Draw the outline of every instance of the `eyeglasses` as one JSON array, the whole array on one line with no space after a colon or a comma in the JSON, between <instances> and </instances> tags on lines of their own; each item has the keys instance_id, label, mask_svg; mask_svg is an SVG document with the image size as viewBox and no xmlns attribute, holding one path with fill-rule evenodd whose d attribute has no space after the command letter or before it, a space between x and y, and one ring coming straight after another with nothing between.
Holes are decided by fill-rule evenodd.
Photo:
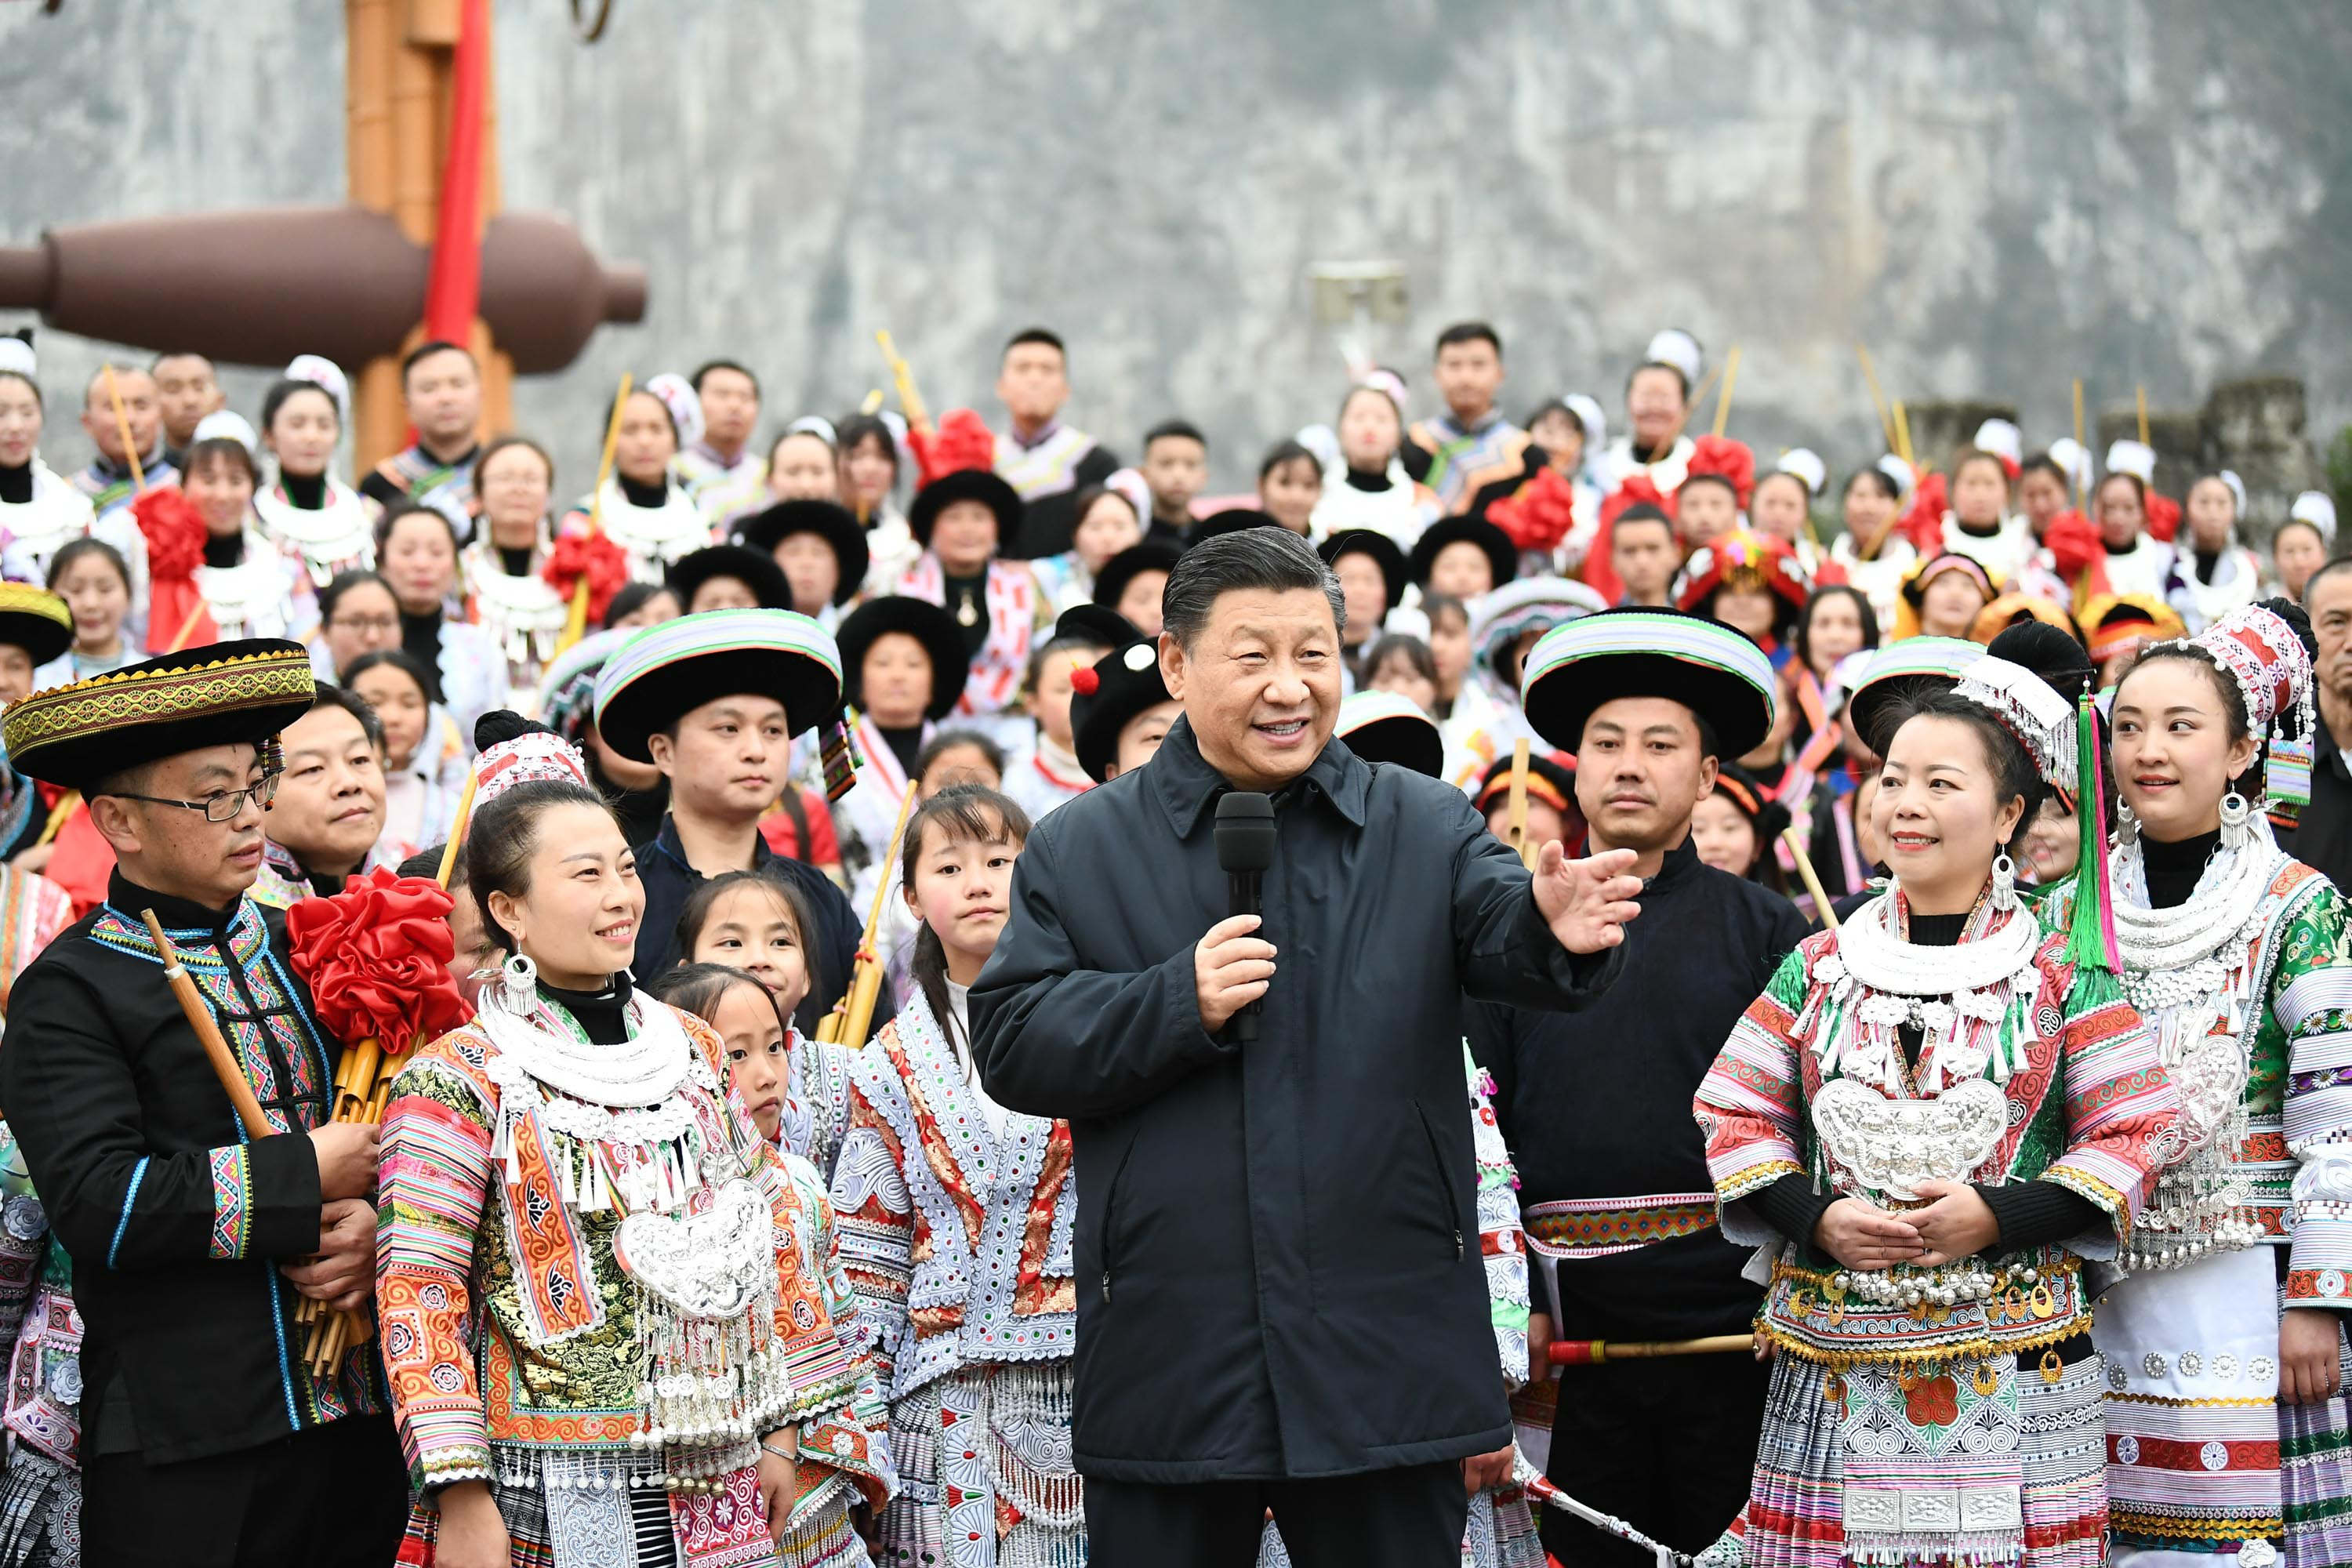
<instances>
[{"instance_id":1,"label":"eyeglasses","mask_svg":"<svg viewBox=\"0 0 2352 1568\"><path fill-rule=\"evenodd\" d=\"M340 616L332 618L329 623L331 627L357 632L390 632L398 630L400 624L396 616Z\"/></svg>"},{"instance_id":2,"label":"eyeglasses","mask_svg":"<svg viewBox=\"0 0 2352 1568\"><path fill-rule=\"evenodd\" d=\"M248 797L257 805L266 809L276 795L281 775L271 772L248 788L214 794L201 800L194 801L118 792L102 792L120 798L173 806L202 812L209 823L223 824L234 821L241 815Z\"/></svg>"}]
</instances>

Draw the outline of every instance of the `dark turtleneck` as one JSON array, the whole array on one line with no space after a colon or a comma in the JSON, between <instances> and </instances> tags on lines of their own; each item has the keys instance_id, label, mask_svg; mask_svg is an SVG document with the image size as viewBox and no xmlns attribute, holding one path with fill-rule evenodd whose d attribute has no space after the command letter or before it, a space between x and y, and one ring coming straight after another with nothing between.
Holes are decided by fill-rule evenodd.
<instances>
[{"instance_id":1,"label":"dark turtleneck","mask_svg":"<svg viewBox=\"0 0 2352 1568\"><path fill-rule=\"evenodd\" d=\"M922 725L900 729L883 726L877 722L875 727L880 733L908 778L912 780L922 742Z\"/></svg>"},{"instance_id":2,"label":"dark turtleneck","mask_svg":"<svg viewBox=\"0 0 2352 1568\"><path fill-rule=\"evenodd\" d=\"M299 510L316 510L324 509L327 498L327 479L325 474L306 477L280 471L279 485L290 505Z\"/></svg>"},{"instance_id":3,"label":"dark turtleneck","mask_svg":"<svg viewBox=\"0 0 2352 1568\"><path fill-rule=\"evenodd\" d=\"M1346 482L1351 489L1372 493L1383 493L1391 488L1391 482L1385 471L1368 472L1350 466L1346 473Z\"/></svg>"},{"instance_id":4,"label":"dark turtleneck","mask_svg":"<svg viewBox=\"0 0 2352 1568\"><path fill-rule=\"evenodd\" d=\"M238 532L225 535L208 534L204 544L204 562L206 566L220 569L235 567L242 563L244 556L244 542L241 529Z\"/></svg>"},{"instance_id":5,"label":"dark turtleneck","mask_svg":"<svg viewBox=\"0 0 2352 1568\"><path fill-rule=\"evenodd\" d=\"M2220 842L2219 828L2169 844L2143 835L2141 845L2151 908L2172 909L2187 902Z\"/></svg>"},{"instance_id":6,"label":"dark turtleneck","mask_svg":"<svg viewBox=\"0 0 2352 1568\"><path fill-rule=\"evenodd\" d=\"M976 655L986 643L992 628L986 597L988 578L985 563L976 574L959 574L947 571L942 562L943 599L945 606L956 621L968 655Z\"/></svg>"},{"instance_id":7,"label":"dark turtleneck","mask_svg":"<svg viewBox=\"0 0 2352 1568\"><path fill-rule=\"evenodd\" d=\"M2213 575L2222 553L2220 550L2210 551L2200 547L2194 549L2194 569L2197 580L2210 585L2213 580Z\"/></svg>"},{"instance_id":8,"label":"dark turtleneck","mask_svg":"<svg viewBox=\"0 0 2352 1568\"><path fill-rule=\"evenodd\" d=\"M503 574L519 577L531 574L531 560L534 551L531 546L517 547L497 546L497 550Z\"/></svg>"},{"instance_id":9,"label":"dark turtleneck","mask_svg":"<svg viewBox=\"0 0 2352 1568\"><path fill-rule=\"evenodd\" d=\"M433 678L430 699L437 703L441 699L438 663L444 616L438 609L421 614L414 614L403 607L399 612L402 629L402 648Z\"/></svg>"},{"instance_id":10,"label":"dark turtleneck","mask_svg":"<svg viewBox=\"0 0 2352 1568\"><path fill-rule=\"evenodd\" d=\"M34 490L32 466L29 462L13 467L0 464L0 504L27 504L32 500Z\"/></svg>"},{"instance_id":11,"label":"dark turtleneck","mask_svg":"<svg viewBox=\"0 0 2352 1568\"><path fill-rule=\"evenodd\" d=\"M667 500L668 486L666 478L652 484L640 483L624 475L615 475L619 487L629 504L643 509L655 509L663 506Z\"/></svg>"},{"instance_id":12,"label":"dark turtleneck","mask_svg":"<svg viewBox=\"0 0 2352 1568\"><path fill-rule=\"evenodd\" d=\"M541 981L539 987L543 995L562 1005L577 1021L593 1044L609 1046L625 1043L628 1038L626 1008L633 994L629 973L625 970L614 974L605 988L593 993L561 988Z\"/></svg>"}]
</instances>

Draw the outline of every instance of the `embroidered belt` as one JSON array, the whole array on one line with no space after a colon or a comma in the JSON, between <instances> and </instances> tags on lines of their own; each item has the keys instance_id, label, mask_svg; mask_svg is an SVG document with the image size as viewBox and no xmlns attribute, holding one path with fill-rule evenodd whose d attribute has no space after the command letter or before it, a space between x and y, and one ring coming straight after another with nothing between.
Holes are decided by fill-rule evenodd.
<instances>
[{"instance_id":1,"label":"embroidered belt","mask_svg":"<svg viewBox=\"0 0 2352 1568\"><path fill-rule=\"evenodd\" d=\"M1529 1206L1522 1218L1530 1250L1553 1260L1580 1260L1623 1254L1662 1242L1702 1233L1718 1224L1717 1199L1712 1193L1588 1199L1557 1200Z\"/></svg>"}]
</instances>

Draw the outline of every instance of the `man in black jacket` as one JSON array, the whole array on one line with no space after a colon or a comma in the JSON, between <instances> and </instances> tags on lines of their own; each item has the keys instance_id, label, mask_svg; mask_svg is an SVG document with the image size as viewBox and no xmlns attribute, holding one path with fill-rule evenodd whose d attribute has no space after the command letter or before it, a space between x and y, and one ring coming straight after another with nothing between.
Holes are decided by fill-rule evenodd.
<instances>
[{"instance_id":1,"label":"man in black jacket","mask_svg":"<svg viewBox=\"0 0 2352 1568\"><path fill-rule=\"evenodd\" d=\"M1633 905L1630 852L1573 863L1548 844L1533 879L1456 791L1402 768L1368 766L1331 736L1340 699L1339 588L1308 545L1285 531L1253 528L1204 542L1180 562L1165 590L1161 674L1186 712L1149 763L1066 804L1036 827L1019 863L1007 929L972 994L975 1055L990 1093L1011 1109L1071 1119L1078 1184L1075 1437L1093 1554L1121 1568L1251 1563L1267 1507L1300 1568L1379 1568L1455 1562L1466 1493L1508 1463L1509 1423L1496 1371L1457 1046L1462 995L1552 1008L1580 1006L1610 983ZM1231 917L1211 826L1219 796L1235 789L1273 795L1278 843L1258 916ZM1228 1021L1262 999L1255 1042L1240 1044Z\"/></svg>"},{"instance_id":2,"label":"man in black jacket","mask_svg":"<svg viewBox=\"0 0 2352 1568\"><path fill-rule=\"evenodd\" d=\"M81 1436L85 1561L198 1564L377 1564L391 1561L406 1515L407 1487L374 1344L357 1346L323 1379L307 1372L297 1296L358 1309L373 1298L375 1129L327 1123L340 1044L322 1031L289 962L283 919L245 894L262 866L261 818L277 784L276 733L310 708L313 678L299 643L255 641L202 647L25 700L8 709L4 730L11 762L29 776L81 789L118 861L105 903L58 937L16 983L0 1063L0 1096L57 1237L75 1259L74 1296L83 1316ZM244 1072L271 1133L246 1131L178 1003L142 918L156 914Z\"/></svg>"},{"instance_id":3,"label":"man in black jacket","mask_svg":"<svg viewBox=\"0 0 2352 1568\"><path fill-rule=\"evenodd\" d=\"M1610 610L1549 631L1527 658L1526 713L1547 742L1576 752L1575 792L1593 846L1635 852L1644 917L1628 931L1618 982L1591 1007L1573 1016L1481 1004L1469 1007L1468 1041L1498 1086L1494 1108L1517 1166L1528 1249L1536 1379L1549 1377L1547 1341L1670 1341L1747 1333L1763 1291L1742 1275L1749 1253L1723 1240L1692 1099L1738 1020L1808 929L1789 898L1700 862L1689 840L1691 812L1715 785L1717 759L1750 751L1771 729L1776 688L1769 662L1741 633L1669 609ZM1748 1500L1769 1369L1744 1352L1561 1368L1547 1470L1566 1490L1674 1547L1695 1552L1715 1541ZM1544 1519L1546 1542L1565 1560L1608 1568L1651 1563L1652 1556L1557 1512Z\"/></svg>"}]
</instances>

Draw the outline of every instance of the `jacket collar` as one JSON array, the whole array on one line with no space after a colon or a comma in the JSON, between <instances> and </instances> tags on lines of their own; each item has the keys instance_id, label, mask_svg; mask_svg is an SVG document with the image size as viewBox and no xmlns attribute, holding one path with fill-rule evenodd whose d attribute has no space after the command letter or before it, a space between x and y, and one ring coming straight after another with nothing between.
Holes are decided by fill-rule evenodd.
<instances>
[{"instance_id":1,"label":"jacket collar","mask_svg":"<svg viewBox=\"0 0 2352 1568\"><path fill-rule=\"evenodd\" d=\"M217 934L227 932L247 905L243 895L225 910L216 910L191 900L155 892L131 880L118 867L110 876L106 903L136 926L143 911L152 910L168 931L205 931Z\"/></svg>"},{"instance_id":2,"label":"jacket collar","mask_svg":"<svg viewBox=\"0 0 2352 1568\"><path fill-rule=\"evenodd\" d=\"M1686 829L1685 838L1676 846L1664 852L1658 873L1645 881L1644 894L1655 889L1670 889L1694 878L1702 864L1697 857L1692 838Z\"/></svg>"},{"instance_id":3,"label":"jacket collar","mask_svg":"<svg viewBox=\"0 0 2352 1568\"><path fill-rule=\"evenodd\" d=\"M692 866L685 851L671 813L664 812L652 847L684 869L693 881L698 883L709 879ZM760 870L777 857L762 835L754 834L751 870Z\"/></svg>"},{"instance_id":4,"label":"jacket collar","mask_svg":"<svg viewBox=\"0 0 2352 1568\"><path fill-rule=\"evenodd\" d=\"M1216 800L1234 788L1202 757L1187 718L1179 718L1145 769L1148 784L1156 792L1180 839L1189 838ZM1367 819L1370 769L1334 734L1305 773L1276 794L1286 801L1324 797L1353 826L1363 826Z\"/></svg>"}]
</instances>

